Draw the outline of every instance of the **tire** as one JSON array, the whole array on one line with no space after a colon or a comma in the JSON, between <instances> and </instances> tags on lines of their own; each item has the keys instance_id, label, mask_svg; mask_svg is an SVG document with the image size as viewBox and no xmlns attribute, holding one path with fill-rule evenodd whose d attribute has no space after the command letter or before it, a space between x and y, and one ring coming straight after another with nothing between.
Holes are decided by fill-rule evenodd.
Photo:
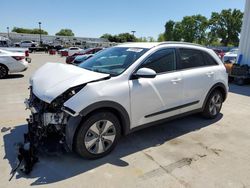
<instances>
[{"instance_id":1,"label":"tire","mask_svg":"<svg viewBox=\"0 0 250 188\"><path fill-rule=\"evenodd\" d=\"M205 107L202 113L202 116L209 119L214 119L219 115L222 105L223 101L223 97L221 92L218 90L216 90L212 92L209 97L205 105Z\"/></svg>"},{"instance_id":2,"label":"tire","mask_svg":"<svg viewBox=\"0 0 250 188\"><path fill-rule=\"evenodd\" d=\"M0 79L7 77L8 73L8 68L5 66L0 64Z\"/></svg>"},{"instance_id":3,"label":"tire","mask_svg":"<svg viewBox=\"0 0 250 188\"><path fill-rule=\"evenodd\" d=\"M76 133L74 141L74 148L76 152L82 157L90 159L94 159L103 157L110 153L115 147L120 137L121 133L121 126L119 121L117 117L113 113L106 111L101 111L94 113L88 117L84 121L80 126Z\"/></svg>"}]
</instances>

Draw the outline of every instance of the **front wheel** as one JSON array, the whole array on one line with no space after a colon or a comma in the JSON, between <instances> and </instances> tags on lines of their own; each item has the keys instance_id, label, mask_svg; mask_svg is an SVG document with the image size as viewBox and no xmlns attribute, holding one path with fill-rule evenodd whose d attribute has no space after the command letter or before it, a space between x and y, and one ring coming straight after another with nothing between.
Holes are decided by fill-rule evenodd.
<instances>
[{"instance_id":1,"label":"front wheel","mask_svg":"<svg viewBox=\"0 0 250 188\"><path fill-rule=\"evenodd\" d=\"M88 117L80 126L76 134L75 139L74 147L76 152L82 157L91 159L103 157L112 151L116 145L119 138L121 134L121 128L120 123L118 119L113 113L106 111L101 111L93 114Z\"/></svg>"},{"instance_id":2,"label":"front wheel","mask_svg":"<svg viewBox=\"0 0 250 188\"><path fill-rule=\"evenodd\" d=\"M213 119L217 117L220 112L222 105L223 101L223 97L221 92L218 90L216 90L212 92L209 97L206 103L204 110L202 114L205 118Z\"/></svg>"}]
</instances>

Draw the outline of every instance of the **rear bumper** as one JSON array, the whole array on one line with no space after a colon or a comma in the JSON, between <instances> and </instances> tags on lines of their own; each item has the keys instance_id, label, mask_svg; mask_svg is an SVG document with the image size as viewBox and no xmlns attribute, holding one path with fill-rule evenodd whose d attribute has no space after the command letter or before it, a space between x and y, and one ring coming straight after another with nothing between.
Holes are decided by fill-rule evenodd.
<instances>
[{"instance_id":1,"label":"rear bumper","mask_svg":"<svg viewBox=\"0 0 250 188\"><path fill-rule=\"evenodd\" d=\"M9 72L12 73L22 72L28 69L28 62L25 60L20 61L16 62L14 66L10 68L9 67Z\"/></svg>"}]
</instances>

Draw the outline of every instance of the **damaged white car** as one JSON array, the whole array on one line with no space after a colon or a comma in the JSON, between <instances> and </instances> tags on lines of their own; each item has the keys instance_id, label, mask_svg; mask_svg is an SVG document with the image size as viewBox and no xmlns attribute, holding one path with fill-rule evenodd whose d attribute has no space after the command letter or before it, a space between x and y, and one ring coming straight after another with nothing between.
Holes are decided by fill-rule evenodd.
<instances>
[{"instance_id":1,"label":"damaged white car","mask_svg":"<svg viewBox=\"0 0 250 188\"><path fill-rule=\"evenodd\" d=\"M68 150L77 152L80 156L88 158L98 158L106 155L113 150L120 136L150 125L187 114L201 112L206 118L213 118L217 117L226 98L228 89L227 80L227 74L224 66L221 61L212 50L200 46L184 43L178 43L167 42L163 43L129 43L106 49L78 66L54 63L48 63L39 69L30 80L30 98L25 101L27 108L31 110L31 115L28 121L29 131L25 136L25 143L20 151L21 158L24 151L29 151L29 162L35 161L34 156L37 149L44 146L48 149L52 144L48 144L52 140ZM32 167L28 166L25 171L30 172Z\"/></svg>"}]
</instances>

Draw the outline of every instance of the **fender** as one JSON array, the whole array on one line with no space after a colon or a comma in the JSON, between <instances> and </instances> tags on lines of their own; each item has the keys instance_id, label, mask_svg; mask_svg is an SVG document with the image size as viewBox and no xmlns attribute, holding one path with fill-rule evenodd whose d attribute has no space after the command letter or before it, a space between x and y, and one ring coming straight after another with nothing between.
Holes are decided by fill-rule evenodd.
<instances>
[{"instance_id":1,"label":"fender","mask_svg":"<svg viewBox=\"0 0 250 188\"><path fill-rule=\"evenodd\" d=\"M222 92L223 96L223 102L226 100L228 92L225 85L223 83L219 82L220 83L217 83L214 85L213 86L209 91L207 94L202 107L202 110L204 110L205 106L210 95L216 88L219 88L223 90L223 94Z\"/></svg>"},{"instance_id":2,"label":"fender","mask_svg":"<svg viewBox=\"0 0 250 188\"><path fill-rule=\"evenodd\" d=\"M71 150L73 149L73 145L75 132L76 132L78 127L87 115L88 115L92 112L97 110L107 108L113 110L118 117L121 123L122 133L126 135L127 134L130 132L130 119L128 113L124 107L118 103L117 102L109 101L101 101L92 104L88 106L81 111L80 111L79 115L75 117L71 116L66 126L65 134L66 139L66 143L69 149Z\"/></svg>"}]
</instances>

